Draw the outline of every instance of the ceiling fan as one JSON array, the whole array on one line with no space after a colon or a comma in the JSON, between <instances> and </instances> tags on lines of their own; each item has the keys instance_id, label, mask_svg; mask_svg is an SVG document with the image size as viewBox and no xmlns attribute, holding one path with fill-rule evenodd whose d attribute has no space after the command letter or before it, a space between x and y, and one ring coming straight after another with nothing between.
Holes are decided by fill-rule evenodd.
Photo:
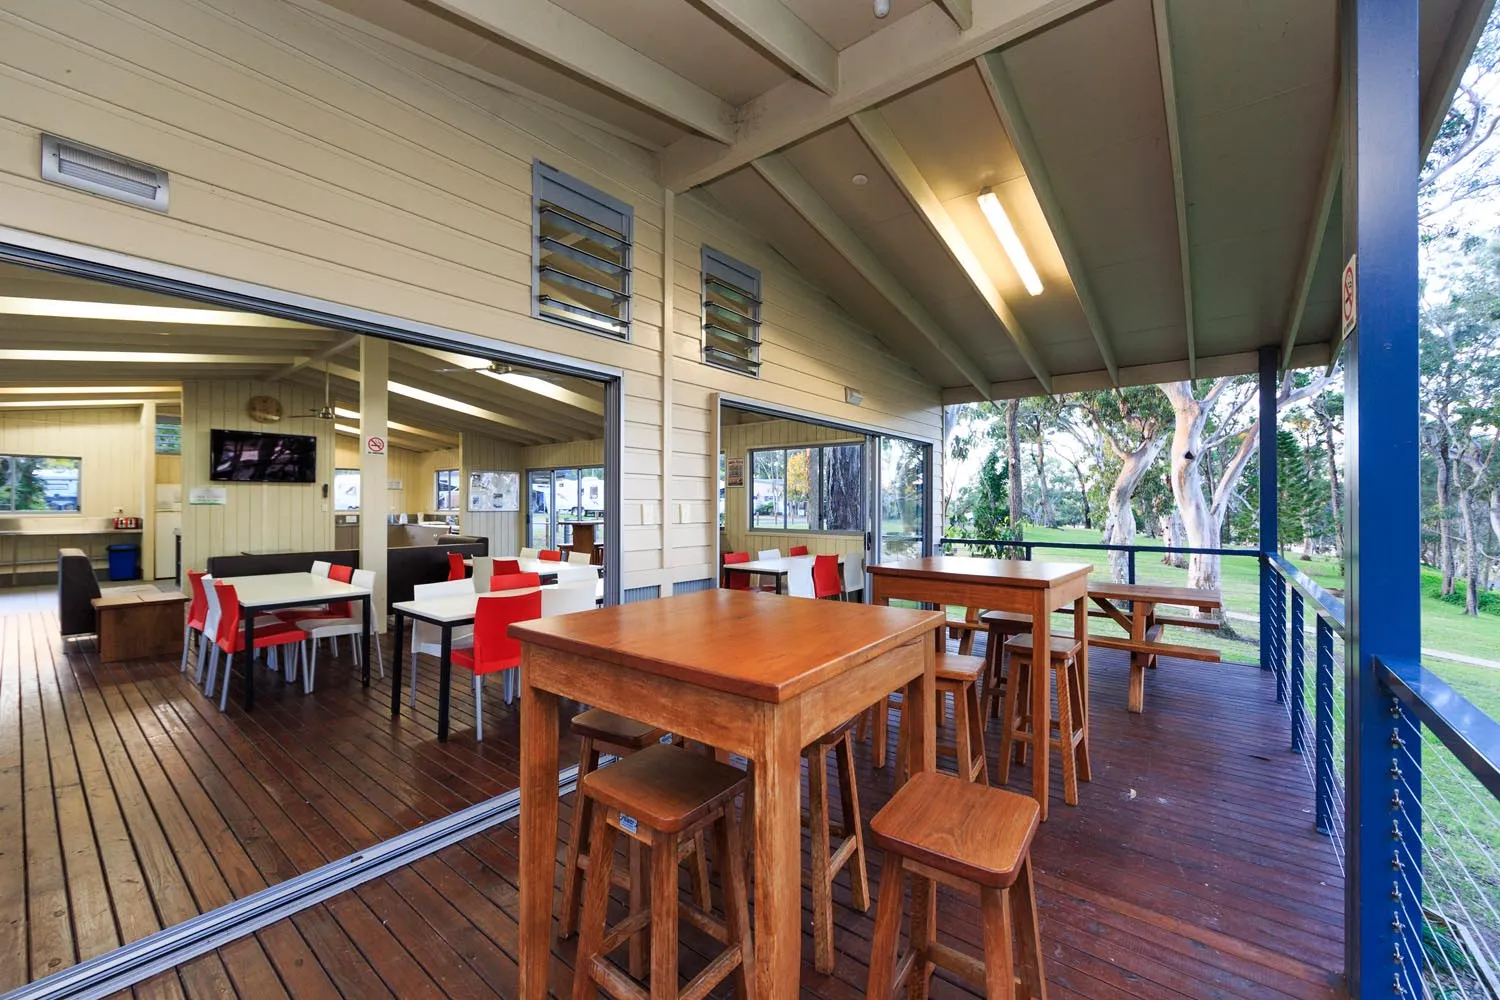
<instances>
[{"instance_id":1,"label":"ceiling fan","mask_svg":"<svg viewBox=\"0 0 1500 1000\"><path fill-rule=\"evenodd\" d=\"M325 386L324 401L321 406L313 407L300 416L332 421L336 419L336 413L331 398L330 376L327 363L325 363Z\"/></svg>"},{"instance_id":2,"label":"ceiling fan","mask_svg":"<svg viewBox=\"0 0 1500 1000\"><path fill-rule=\"evenodd\" d=\"M515 374L550 382L557 383L561 382L561 377L552 373L534 369L522 370L513 365L497 362L490 363L476 368L451 366L433 369L435 374L458 373L487 374L499 376Z\"/></svg>"}]
</instances>

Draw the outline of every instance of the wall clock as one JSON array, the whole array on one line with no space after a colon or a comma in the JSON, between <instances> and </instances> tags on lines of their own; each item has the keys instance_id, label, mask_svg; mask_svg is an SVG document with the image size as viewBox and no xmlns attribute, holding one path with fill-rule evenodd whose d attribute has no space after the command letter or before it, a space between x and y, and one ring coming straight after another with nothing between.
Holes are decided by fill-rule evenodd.
<instances>
[{"instance_id":1,"label":"wall clock","mask_svg":"<svg viewBox=\"0 0 1500 1000\"><path fill-rule=\"evenodd\" d=\"M257 395L250 398L247 404L247 413L251 420L262 423L273 423L281 420L283 416L283 409L279 400L274 397L265 395Z\"/></svg>"}]
</instances>

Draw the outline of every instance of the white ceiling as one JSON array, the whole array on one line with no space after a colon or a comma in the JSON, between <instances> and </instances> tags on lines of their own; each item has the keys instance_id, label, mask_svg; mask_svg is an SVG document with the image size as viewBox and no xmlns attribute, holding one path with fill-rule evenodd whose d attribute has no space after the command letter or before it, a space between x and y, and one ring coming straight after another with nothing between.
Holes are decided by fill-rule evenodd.
<instances>
[{"instance_id":1,"label":"white ceiling","mask_svg":"<svg viewBox=\"0 0 1500 1000\"><path fill-rule=\"evenodd\" d=\"M963 28L937 2L894 0L889 18L876 19L869 0L515 0L515 10L473 0L328 0L336 7L498 85L531 93L659 151L669 185L694 185L760 233L905 360L958 401L993 392L1010 395L1254 370L1256 349L1273 344L1299 364L1326 363L1336 339L1340 214L1336 196L1327 225L1318 227L1338 82L1337 0L972 0L972 23ZM1473 20L1487 5L1463 0L1423 0L1420 79L1427 125L1438 119L1476 35ZM977 206L977 195L993 188L1044 283L1041 295L1028 295ZM788 167L847 225L847 236L832 236L750 163L775 152L783 181ZM522 45L503 20L506 14L595 28L605 36L585 67L563 35L533 29ZM874 111L939 208L924 207L923 196L847 118ZM835 57L837 85L816 90L796 62ZM662 99L661 81L677 80L684 102ZM1310 272L1305 308L1295 307Z\"/></svg>"},{"instance_id":2,"label":"white ceiling","mask_svg":"<svg viewBox=\"0 0 1500 1000\"><path fill-rule=\"evenodd\" d=\"M0 263L0 352L76 352L76 357L41 357L0 353L0 402L56 405L57 401L108 398L177 400L181 381L192 379L250 379L305 386L318 395L326 389L332 405L356 412L359 406L359 336L252 314L232 313L160 295ZM391 346L392 391L389 399L390 419L411 429L393 429L389 437L398 446L424 451L457 445L460 431L481 433L523 445L600 438L603 434L603 388L598 383L515 365L512 372L542 381L504 381L470 369L486 368L488 360L403 345ZM70 312L67 303L109 303L197 310L202 316L172 314L172 323L19 314L35 299L65 303L54 312ZM401 385L460 404L464 411L403 393ZM123 394L102 391L117 387L151 389ZM288 414L289 421L319 419L309 414ZM98 352L119 353L119 359L100 360Z\"/></svg>"}]
</instances>

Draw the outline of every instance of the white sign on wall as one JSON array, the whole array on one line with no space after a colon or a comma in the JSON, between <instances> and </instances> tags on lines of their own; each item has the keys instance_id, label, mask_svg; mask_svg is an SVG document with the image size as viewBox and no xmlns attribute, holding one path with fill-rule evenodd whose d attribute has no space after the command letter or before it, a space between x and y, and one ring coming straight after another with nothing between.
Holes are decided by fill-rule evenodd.
<instances>
[{"instance_id":1,"label":"white sign on wall","mask_svg":"<svg viewBox=\"0 0 1500 1000\"><path fill-rule=\"evenodd\" d=\"M189 494L189 505L194 506L225 506L227 501L227 488L221 487L194 487Z\"/></svg>"},{"instance_id":2,"label":"white sign on wall","mask_svg":"<svg viewBox=\"0 0 1500 1000\"><path fill-rule=\"evenodd\" d=\"M1342 334L1345 338L1352 332L1357 324L1357 255L1351 255L1343 270L1341 285L1341 308Z\"/></svg>"},{"instance_id":3,"label":"white sign on wall","mask_svg":"<svg viewBox=\"0 0 1500 1000\"><path fill-rule=\"evenodd\" d=\"M372 435L365 438L365 453L371 455L385 455L387 447L387 441L383 436Z\"/></svg>"}]
</instances>

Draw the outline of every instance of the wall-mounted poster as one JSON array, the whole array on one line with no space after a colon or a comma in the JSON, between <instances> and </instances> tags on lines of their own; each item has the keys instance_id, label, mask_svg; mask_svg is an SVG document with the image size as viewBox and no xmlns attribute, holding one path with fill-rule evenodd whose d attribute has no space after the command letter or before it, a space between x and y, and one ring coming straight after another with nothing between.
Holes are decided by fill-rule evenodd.
<instances>
[{"instance_id":1,"label":"wall-mounted poster","mask_svg":"<svg viewBox=\"0 0 1500 1000\"><path fill-rule=\"evenodd\" d=\"M472 472L469 477L468 510L472 512L496 511L501 512L518 512L520 508L520 474L516 472Z\"/></svg>"},{"instance_id":2,"label":"wall-mounted poster","mask_svg":"<svg viewBox=\"0 0 1500 1000\"><path fill-rule=\"evenodd\" d=\"M744 487L744 469L745 459L741 457L731 457L726 459L726 467L725 486L730 487Z\"/></svg>"}]
</instances>

